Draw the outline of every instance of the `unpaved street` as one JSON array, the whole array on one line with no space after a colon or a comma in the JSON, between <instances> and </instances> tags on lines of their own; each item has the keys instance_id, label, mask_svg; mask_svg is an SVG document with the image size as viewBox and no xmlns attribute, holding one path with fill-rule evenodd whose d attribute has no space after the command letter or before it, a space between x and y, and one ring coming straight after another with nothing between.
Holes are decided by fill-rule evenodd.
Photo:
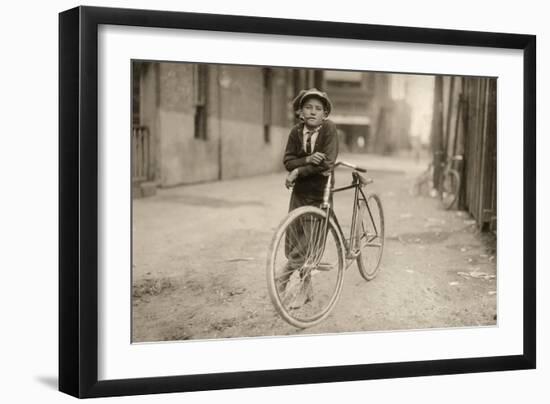
<instances>
[{"instance_id":1,"label":"unpaved street","mask_svg":"<svg viewBox=\"0 0 550 404\"><path fill-rule=\"evenodd\" d=\"M346 271L342 295L331 315L321 324L305 330L296 329L278 318L267 293L265 269L267 249L275 228L287 212L289 193L284 187L285 173L160 190L155 197L133 200L133 342L173 340L383 330L391 330L496 325L497 296L495 239L489 234L479 234L467 213L441 210L437 199L410 196L409 191L415 176L425 166L408 161L362 155L341 155L342 159L356 162L371 169L368 175L376 181L369 189L381 196L385 213L386 241L381 272L372 282L363 281L354 264ZM336 211L346 233L351 217L352 193L335 196ZM350 181L350 170L337 169L337 186Z\"/></svg>"}]
</instances>

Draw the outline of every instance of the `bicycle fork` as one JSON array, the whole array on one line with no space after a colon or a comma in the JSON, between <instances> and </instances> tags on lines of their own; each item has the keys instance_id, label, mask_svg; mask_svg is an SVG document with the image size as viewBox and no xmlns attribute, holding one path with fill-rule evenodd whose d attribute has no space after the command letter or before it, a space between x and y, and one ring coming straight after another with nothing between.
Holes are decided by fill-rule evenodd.
<instances>
[{"instance_id":1,"label":"bicycle fork","mask_svg":"<svg viewBox=\"0 0 550 404\"><path fill-rule=\"evenodd\" d=\"M323 201L321 205L321 209L325 211L326 215L322 225L321 237L320 244L320 248L317 253L315 259L315 265L319 265L320 262L325 252L326 240L328 232L328 226L330 218L331 213L331 209L330 198L332 177L332 173L331 171L327 177L327 181L324 190L323 197Z\"/></svg>"},{"instance_id":2,"label":"bicycle fork","mask_svg":"<svg viewBox=\"0 0 550 404\"><path fill-rule=\"evenodd\" d=\"M355 247L358 243L356 231L357 221L358 202L359 186L356 186L354 193L354 202L352 216L352 220L350 232L350 240L349 245L346 252L346 258L349 260L356 259L360 252L360 249Z\"/></svg>"},{"instance_id":3,"label":"bicycle fork","mask_svg":"<svg viewBox=\"0 0 550 404\"><path fill-rule=\"evenodd\" d=\"M321 207L326 213L326 217L323 224L322 241L322 247L320 256L321 258L324 252L326 239L328 232L328 225L332 211L332 207L330 203L330 199L332 178L332 172L328 175L323 196L323 201ZM357 212L358 207L357 198L358 200L359 187L355 187L354 204L352 216L351 233L352 237L351 237L349 245L344 241L344 245L346 250L346 260L354 260L359 254L359 250L355 251L356 239L355 235ZM340 227L338 223L336 224L340 230ZM337 223L336 217L334 218Z\"/></svg>"}]
</instances>

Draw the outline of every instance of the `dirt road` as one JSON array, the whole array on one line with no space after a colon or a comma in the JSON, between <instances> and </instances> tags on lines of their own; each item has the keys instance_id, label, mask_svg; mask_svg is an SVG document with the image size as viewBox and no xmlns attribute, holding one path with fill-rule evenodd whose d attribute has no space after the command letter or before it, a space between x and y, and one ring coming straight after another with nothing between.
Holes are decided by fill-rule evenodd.
<instances>
[{"instance_id":1,"label":"dirt road","mask_svg":"<svg viewBox=\"0 0 550 404\"><path fill-rule=\"evenodd\" d=\"M497 301L495 239L489 234L479 234L472 219L464 212L442 210L435 198L411 196L409 192L414 177L423 166L408 161L359 155L340 156L371 168L369 174L375 181L370 190L381 195L385 212L386 240L381 272L372 282L365 282L354 264L346 271L342 295L331 315L321 324L305 330L296 329L279 318L268 296L265 271L267 248L276 227L287 211L289 194L284 187L284 173L162 190L152 197L133 201L133 338L134 342L340 332L496 325ZM352 194L335 197L336 210L345 232L349 225ZM351 178L348 170L338 169L337 184L345 184Z\"/></svg>"}]
</instances>

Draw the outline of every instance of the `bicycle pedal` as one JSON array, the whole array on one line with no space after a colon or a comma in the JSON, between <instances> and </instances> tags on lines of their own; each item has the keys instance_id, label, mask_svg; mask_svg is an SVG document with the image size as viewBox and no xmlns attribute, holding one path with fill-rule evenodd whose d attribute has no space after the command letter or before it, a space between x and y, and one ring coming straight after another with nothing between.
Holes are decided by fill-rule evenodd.
<instances>
[{"instance_id":1,"label":"bicycle pedal","mask_svg":"<svg viewBox=\"0 0 550 404\"><path fill-rule=\"evenodd\" d=\"M333 265L329 263L321 263L315 268L319 271L329 271L333 269Z\"/></svg>"}]
</instances>

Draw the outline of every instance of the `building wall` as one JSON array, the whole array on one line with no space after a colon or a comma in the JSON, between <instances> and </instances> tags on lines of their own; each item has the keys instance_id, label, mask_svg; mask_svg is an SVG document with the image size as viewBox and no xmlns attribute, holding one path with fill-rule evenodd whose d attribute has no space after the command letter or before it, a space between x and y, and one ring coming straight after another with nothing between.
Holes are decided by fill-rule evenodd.
<instances>
[{"instance_id":1,"label":"building wall","mask_svg":"<svg viewBox=\"0 0 550 404\"><path fill-rule=\"evenodd\" d=\"M287 115L288 103L286 97L286 89L287 83L285 71L274 70L272 78L272 124L270 130L270 139L267 143L264 138L264 75L263 68L235 66L219 66L222 85L219 102L221 113L220 129L222 134L221 171L221 179L235 178L268 173L282 170L282 160L288 127L285 123Z\"/></svg>"},{"instance_id":2,"label":"building wall","mask_svg":"<svg viewBox=\"0 0 550 404\"><path fill-rule=\"evenodd\" d=\"M157 134L160 145L159 161L160 169L160 176L159 181L161 186L172 186L187 183L192 183L216 180L219 176L218 154L219 140L219 127L216 114L216 88L209 88L207 102L209 114L207 122L207 140L195 138L194 129L193 82L193 65L184 63L160 63L158 80L159 92L159 97Z\"/></svg>"},{"instance_id":3,"label":"building wall","mask_svg":"<svg viewBox=\"0 0 550 404\"><path fill-rule=\"evenodd\" d=\"M272 74L271 121L268 140L264 134L264 74L262 68L224 65L212 65L208 66L207 115L206 139L196 139L194 120L195 108L194 103L193 64L181 63L153 63L142 78L141 85L142 99L141 103L142 109L141 114L142 124L149 127L157 147L155 152L156 180L160 186L172 186L263 174L283 170L282 160L292 116L289 100L291 89L292 74L285 69L275 69Z\"/></svg>"},{"instance_id":4,"label":"building wall","mask_svg":"<svg viewBox=\"0 0 550 404\"><path fill-rule=\"evenodd\" d=\"M391 89L390 84L390 75L383 73L368 73L369 79L372 83L373 95L369 104L368 109L371 122L371 131L372 135L369 144L368 149L370 152L383 153L386 148L387 135L388 109L391 102L390 93Z\"/></svg>"},{"instance_id":5,"label":"building wall","mask_svg":"<svg viewBox=\"0 0 550 404\"><path fill-rule=\"evenodd\" d=\"M453 167L460 173L461 181L459 204L459 208L468 210L472 215L482 230L496 230L496 220L497 206L496 201L497 191L496 187L497 171L496 122L496 98L497 82L495 78L468 77L456 77L444 76L440 78L441 86L436 86L436 91L441 92L436 99L441 99L441 106L434 114L434 121L438 122L434 127L432 138L434 142L434 152L440 151L447 159L457 156L462 157L453 162Z\"/></svg>"},{"instance_id":6,"label":"building wall","mask_svg":"<svg viewBox=\"0 0 550 404\"><path fill-rule=\"evenodd\" d=\"M152 149L151 152L152 157L151 178L160 178L160 165L158 165L160 153L160 145L159 138L155 135L158 131L159 122L158 117L158 105L159 101L158 86L158 64L146 64L142 70L140 80L140 85L141 93L140 97L139 124L148 127L151 135L150 144Z\"/></svg>"},{"instance_id":7,"label":"building wall","mask_svg":"<svg viewBox=\"0 0 550 404\"><path fill-rule=\"evenodd\" d=\"M465 138L464 153L464 183L462 187L464 194L464 200L469 211L473 216L482 230L496 230L497 204L497 190L496 185L497 177L496 112L496 102L497 82L495 78L466 78L464 82L464 90L466 102L466 130L467 134Z\"/></svg>"}]
</instances>

